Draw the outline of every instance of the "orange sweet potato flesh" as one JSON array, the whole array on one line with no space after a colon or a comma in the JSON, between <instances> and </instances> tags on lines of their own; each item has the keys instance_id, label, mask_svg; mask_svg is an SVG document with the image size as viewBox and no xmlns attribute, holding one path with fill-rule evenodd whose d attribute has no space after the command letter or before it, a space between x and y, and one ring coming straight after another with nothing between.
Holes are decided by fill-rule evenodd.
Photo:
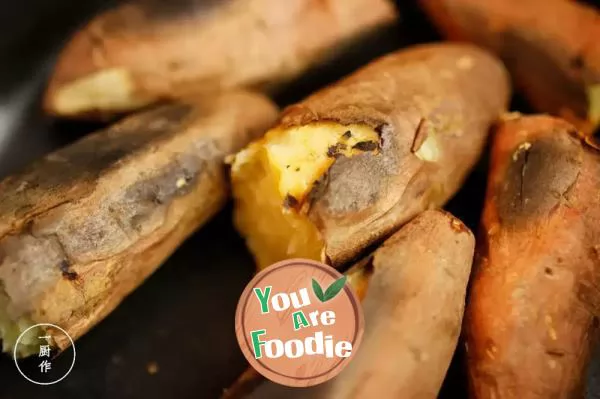
<instances>
[{"instance_id":1,"label":"orange sweet potato flesh","mask_svg":"<svg viewBox=\"0 0 600 399\"><path fill-rule=\"evenodd\" d=\"M506 109L510 90L508 76L499 59L471 44L434 43L403 49L380 58L285 110L278 125L237 154L232 165L232 187L235 204L235 222L261 269L286 258L300 257L318 260L336 267L343 267L360 258L366 249L380 242L424 210L441 206L455 194L480 156L488 136L489 128ZM343 144L347 151L335 150ZM359 137L361 142L348 144Z\"/></svg>"},{"instance_id":2,"label":"orange sweet potato flesh","mask_svg":"<svg viewBox=\"0 0 600 399\"><path fill-rule=\"evenodd\" d=\"M593 130L600 122L600 27L600 13L592 7L575 1L561 0L419 0L423 8L444 35L452 40L471 41L496 53L506 64L517 85L535 109L565 118L587 132Z\"/></svg>"},{"instance_id":3,"label":"orange sweet potato flesh","mask_svg":"<svg viewBox=\"0 0 600 399\"><path fill-rule=\"evenodd\" d=\"M600 201L600 153L590 138L583 139L572 125L562 120L548 116L519 117L504 122L500 127L493 143L490 175L474 277L466 314L467 353L471 395L476 399L509 398L581 398L583 379L591 350L600 307Z\"/></svg>"}]
</instances>

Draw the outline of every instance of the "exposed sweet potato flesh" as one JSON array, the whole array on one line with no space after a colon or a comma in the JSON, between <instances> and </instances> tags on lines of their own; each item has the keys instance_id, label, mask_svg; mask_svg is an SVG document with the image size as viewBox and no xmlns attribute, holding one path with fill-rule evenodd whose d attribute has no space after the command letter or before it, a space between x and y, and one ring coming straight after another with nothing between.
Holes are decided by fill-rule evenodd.
<instances>
[{"instance_id":1,"label":"exposed sweet potato flesh","mask_svg":"<svg viewBox=\"0 0 600 399\"><path fill-rule=\"evenodd\" d=\"M588 119L595 125L600 124L600 84L596 84L588 87L587 92L589 108L588 109Z\"/></svg>"},{"instance_id":2,"label":"exposed sweet potato flesh","mask_svg":"<svg viewBox=\"0 0 600 399\"><path fill-rule=\"evenodd\" d=\"M365 151L377 151L379 143L379 134L367 125L343 125L332 122L321 122L298 127L276 128L268 132L263 139L250 145L236 156L232 166L232 181L234 196L236 200L235 225L247 240L247 244L261 269L280 260L298 257L321 260L324 245L316 228L305 215L304 201L316 182L323 176L339 156L350 157Z\"/></svg>"},{"instance_id":3,"label":"exposed sweet potato flesh","mask_svg":"<svg viewBox=\"0 0 600 399\"><path fill-rule=\"evenodd\" d=\"M147 100L135 95L134 90L134 84L130 74L126 69L120 68L111 68L82 78L66 85L58 90L54 102L54 106L59 113L66 115L72 115L88 111L91 109L95 111L118 111L123 112L133 110L148 104Z\"/></svg>"},{"instance_id":4,"label":"exposed sweet potato flesh","mask_svg":"<svg viewBox=\"0 0 600 399\"><path fill-rule=\"evenodd\" d=\"M8 299L4 291L0 289L0 339L2 342L2 351L13 354L17 339L27 328L34 324L29 319L21 318L15 321L7 313ZM36 353L39 348L39 341L37 337L44 334L37 334L43 332L42 328L36 327L28 331L20 340L17 352L18 357L24 357Z\"/></svg>"}]
</instances>

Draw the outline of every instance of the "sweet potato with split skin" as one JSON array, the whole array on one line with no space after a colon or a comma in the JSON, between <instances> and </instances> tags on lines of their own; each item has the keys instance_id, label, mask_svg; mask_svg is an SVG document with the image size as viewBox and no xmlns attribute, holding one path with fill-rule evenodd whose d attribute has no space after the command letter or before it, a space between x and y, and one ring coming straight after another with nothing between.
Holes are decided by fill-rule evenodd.
<instances>
[{"instance_id":1,"label":"sweet potato with split skin","mask_svg":"<svg viewBox=\"0 0 600 399\"><path fill-rule=\"evenodd\" d=\"M572 124L549 116L531 116L508 120L499 128L493 144L490 176L483 218L479 254L466 314L467 350L471 392L473 398L581 398L585 372L595 334L600 307L600 151L589 137L581 139Z\"/></svg>"},{"instance_id":2,"label":"sweet potato with split skin","mask_svg":"<svg viewBox=\"0 0 600 399\"><path fill-rule=\"evenodd\" d=\"M266 130L278 115L275 106L262 96L246 93L231 93L193 103L169 105L131 117L106 130L91 135L44 158L19 174L0 181L0 330L4 351L11 351L20 332L35 323L51 323L63 328L75 340L101 320L166 259L185 238L219 210L228 197L227 174L224 169L223 157L234 152ZM37 350L37 331L30 330L36 346L19 345L20 356ZM70 343L64 336L53 343L63 350Z\"/></svg>"},{"instance_id":3,"label":"sweet potato with split skin","mask_svg":"<svg viewBox=\"0 0 600 399\"><path fill-rule=\"evenodd\" d=\"M125 4L99 15L74 36L60 55L45 96L45 110L52 114L65 117L95 117L130 111L157 101L236 87L273 88L293 78L349 43L379 28L393 24L398 16L391 0L237 0L209 1L205 0L161 1L142 0Z\"/></svg>"},{"instance_id":4,"label":"sweet potato with split skin","mask_svg":"<svg viewBox=\"0 0 600 399\"><path fill-rule=\"evenodd\" d=\"M232 185L235 202L235 222L261 268L283 259L297 257L320 260L335 266L343 265L357 257L364 249L387 236L424 209L442 204L454 194L479 156L486 138L489 126L505 108L509 95L508 77L500 62L475 46L451 44L431 44L400 51L381 58L350 76L284 111L279 125L270 130L263 139L253 143L236 155L232 168Z\"/></svg>"},{"instance_id":5,"label":"sweet potato with split skin","mask_svg":"<svg viewBox=\"0 0 600 399\"><path fill-rule=\"evenodd\" d=\"M588 133L600 122L600 27L600 13L592 7L569 0L419 0L425 10L440 30L450 39L471 41L493 51L503 59L517 84L537 111L550 113L567 119Z\"/></svg>"},{"instance_id":6,"label":"sweet potato with split skin","mask_svg":"<svg viewBox=\"0 0 600 399\"><path fill-rule=\"evenodd\" d=\"M473 235L459 220L444 212L431 210L422 213L389 238L367 261L359 264L348 271L349 283L364 296L365 334L361 345L355 357L337 377L322 385L306 389L292 389L269 383L260 386L248 397L261 398L297 397L306 398L436 398L447 371L457 344L462 322L466 290L471 268L475 243ZM238 384L236 392L227 392L225 398L244 397L245 391Z\"/></svg>"}]
</instances>

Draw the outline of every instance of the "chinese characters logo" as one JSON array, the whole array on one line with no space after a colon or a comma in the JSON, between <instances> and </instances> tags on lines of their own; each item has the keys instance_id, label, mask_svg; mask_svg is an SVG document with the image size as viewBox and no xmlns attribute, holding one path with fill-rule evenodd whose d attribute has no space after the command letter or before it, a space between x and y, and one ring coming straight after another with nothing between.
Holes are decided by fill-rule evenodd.
<instances>
[{"instance_id":1,"label":"chinese characters logo","mask_svg":"<svg viewBox=\"0 0 600 399\"><path fill-rule=\"evenodd\" d=\"M45 340L48 344L43 345L39 345L39 352L38 356L41 358L51 358L51 348L50 344L52 337L51 335L47 335L43 336L37 338L40 339ZM50 360L45 359L39 364L40 372L47 373L51 368L51 364Z\"/></svg>"},{"instance_id":2,"label":"chinese characters logo","mask_svg":"<svg viewBox=\"0 0 600 399\"><path fill-rule=\"evenodd\" d=\"M42 323L31 326L21 333L16 342L13 355L16 367L21 375L29 381L38 385L51 385L62 381L71 371L75 363L76 353L74 343L70 336L61 328L52 324ZM60 352L58 342L66 343L67 347Z\"/></svg>"}]
</instances>

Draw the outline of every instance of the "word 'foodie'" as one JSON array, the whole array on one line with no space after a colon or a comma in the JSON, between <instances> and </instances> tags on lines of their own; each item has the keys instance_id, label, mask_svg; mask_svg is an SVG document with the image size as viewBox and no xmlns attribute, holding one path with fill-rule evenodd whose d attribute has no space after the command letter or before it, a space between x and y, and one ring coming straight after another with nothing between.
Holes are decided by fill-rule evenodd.
<instances>
[{"instance_id":1,"label":"word 'foodie'","mask_svg":"<svg viewBox=\"0 0 600 399\"><path fill-rule=\"evenodd\" d=\"M307 337L303 340L293 339L284 342L278 339L261 340L261 337L267 335L267 329L260 329L251 332L252 345L255 358L259 359L265 356L269 358L278 358L282 356L292 359L307 355L324 355L328 358L338 357L343 358L351 356L352 350L352 343L347 341L339 341L334 343L332 335L326 335L321 331L314 332L314 336ZM272 296L269 307L269 301L272 291L272 286L268 286L263 289L255 288L254 293L260 304L261 314L267 314L272 310L278 312L288 311L291 304L295 310L311 305L310 297L306 288L290 294L282 293ZM297 310L290 315L294 331L309 327L330 326L336 323L336 313L331 310L324 311L314 310L306 315L303 310Z\"/></svg>"},{"instance_id":2,"label":"word 'foodie'","mask_svg":"<svg viewBox=\"0 0 600 399\"><path fill-rule=\"evenodd\" d=\"M360 301L353 289L351 284L347 284L347 277L329 265L307 259L291 259L276 263L262 270L254 276L242 293L236 311L235 331L241 350L253 369L270 380L279 384L294 387L305 387L317 385L333 378L343 370L357 353L364 331L364 318Z\"/></svg>"}]
</instances>

